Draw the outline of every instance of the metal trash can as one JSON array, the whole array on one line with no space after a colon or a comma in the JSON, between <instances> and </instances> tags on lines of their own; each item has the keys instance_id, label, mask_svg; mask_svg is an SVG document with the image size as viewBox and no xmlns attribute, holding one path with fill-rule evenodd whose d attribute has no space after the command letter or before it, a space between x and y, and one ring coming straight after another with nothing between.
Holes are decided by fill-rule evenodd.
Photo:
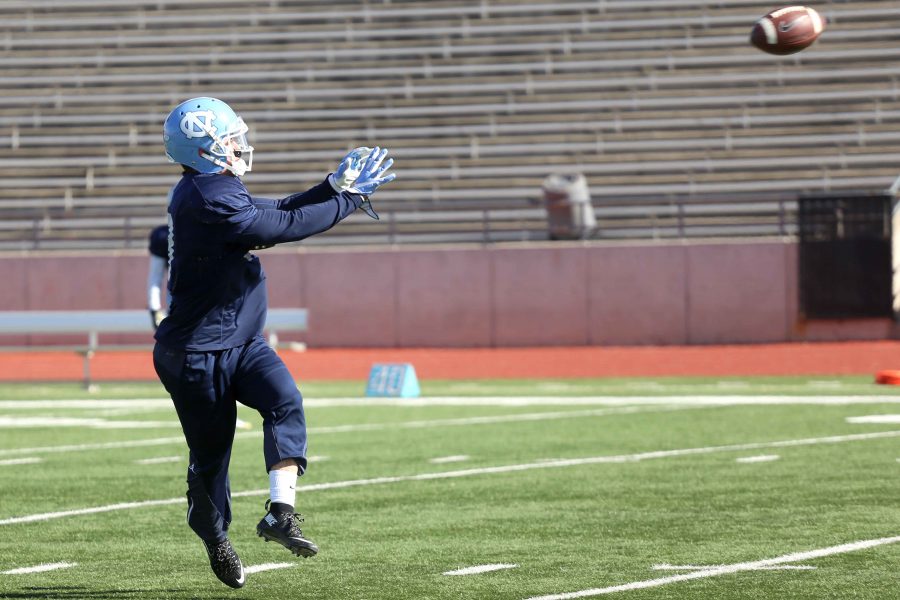
<instances>
[{"instance_id":1,"label":"metal trash can","mask_svg":"<svg viewBox=\"0 0 900 600\"><path fill-rule=\"evenodd\" d=\"M594 213L586 178L581 174L554 174L549 176L544 180L542 188L547 216L548 232L550 240L561 240L584 239L590 237L596 228L596 219Z\"/></svg>"}]
</instances>

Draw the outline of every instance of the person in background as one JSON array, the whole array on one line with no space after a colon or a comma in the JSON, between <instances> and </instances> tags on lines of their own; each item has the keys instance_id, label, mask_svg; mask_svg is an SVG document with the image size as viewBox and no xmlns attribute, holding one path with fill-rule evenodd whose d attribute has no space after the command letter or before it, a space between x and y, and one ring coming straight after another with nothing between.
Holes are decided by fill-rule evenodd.
<instances>
[{"instance_id":1,"label":"person in background","mask_svg":"<svg viewBox=\"0 0 900 600\"><path fill-rule=\"evenodd\" d=\"M147 281L147 304L151 319L151 323L155 331L158 327L167 314L162 308L162 290L166 285L166 275L168 268L168 225L161 225L156 227L150 232L148 249L150 258Z\"/></svg>"}]
</instances>

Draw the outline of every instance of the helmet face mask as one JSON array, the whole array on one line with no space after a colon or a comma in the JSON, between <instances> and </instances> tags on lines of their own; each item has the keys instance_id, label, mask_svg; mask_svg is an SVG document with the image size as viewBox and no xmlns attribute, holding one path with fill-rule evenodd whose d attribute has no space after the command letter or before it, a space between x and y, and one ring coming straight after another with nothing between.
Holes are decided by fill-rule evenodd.
<instances>
[{"instance_id":1,"label":"helmet face mask","mask_svg":"<svg viewBox=\"0 0 900 600\"><path fill-rule=\"evenodd\" d=\"M237 176L241 176L246 172L251 172L253 147L249 145L247 138L248 128L241 117L237 117L237 119L229 130L222 134L213 136L214 142L210 147L207 154L201 153L202 157L219 166L232 172Z\"/></svg>"},{"instance_id":2,"label":"helmet face mask","mask_svg":"<svg viewBox=\"0 0 900 600\"><path fill-rule=\"evenodd\" d=\"M248 144L247 135L249 129L242 119L225 103L217 99L203 97L184 101L170 113L164 124L164 139L167 156L171 162L179 163L202 173L216 173L226 170L240 177L251 170L253 147Z\"/></svg>"}]
</instances>

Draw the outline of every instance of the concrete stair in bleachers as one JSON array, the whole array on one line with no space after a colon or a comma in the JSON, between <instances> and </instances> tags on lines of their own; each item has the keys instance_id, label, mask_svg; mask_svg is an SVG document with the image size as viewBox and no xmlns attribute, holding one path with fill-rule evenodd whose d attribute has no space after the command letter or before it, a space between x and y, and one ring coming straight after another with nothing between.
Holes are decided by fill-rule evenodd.
<instances>
[{"instance_id":1,"label":"concrete stair in bleachers","mask_svg":"<svg viewBox=\"0 0 900 600\"><path fill-rule=\"evenodd\" d=\"M823 39L809 51L785 59L764 55L747 44L749 27L772 6L759 1L688 2L684 0L519 2L489 0L322 2L274 0L177 3L172 1L48 0L38 3L10 0L0 6L0 144L9 150L2 168L0 248L143 247L145 233L164 216L166 192L178 176L161 151L161 123L171 106L188 96L215 95L231 103L250 125L257 154L246 184L256 194L278 198L315 183L336 165L345 150L361 144L389 146L397 161L398 179L375 197L384 220L376 223L359 216L306 244L545 239L540 184L551 171L584 172L590 184L602 236L791 235L795 194L812 191L886 187L894 180L900 149L900 96L895 41L900 34L900 10L889 1L822 2L819 7L831 24Z\"/></svg>"}]
</instances>

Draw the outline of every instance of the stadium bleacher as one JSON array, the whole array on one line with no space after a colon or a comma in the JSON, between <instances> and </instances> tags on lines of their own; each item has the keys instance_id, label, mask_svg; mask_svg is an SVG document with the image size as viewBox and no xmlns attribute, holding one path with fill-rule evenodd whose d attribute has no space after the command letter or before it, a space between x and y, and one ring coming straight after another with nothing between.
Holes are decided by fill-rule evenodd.
<instances>
[{"instance_id":1,"label":"stadium bleacher","mask_svg":"<svg viewBox=\"0 0 900 600\"><path fill-rule=\"evenodd\" d=\"M895 178L900 154L900 92L895 41L900 35L900 8L888 1L827 1L818 5L830 28L813 49L783 59L762 54L746 42L753 22L772 7L766 2L738 0L467 1L376 1L211 0L177 1L47 0L40 3L10 0L0 4L0 145L9 149L0 169L0 249L140 248L150 227L164 220L166 193L179 172L162 155L161 124L172 105L187 97L212 94L231 103L250 125L256 156L247 184L255 194L278 198L318 182L353 146L382 144L396 156L398 179L376 197L381 222L355 214L344 225L305 243L324 244L509 241L547 239L540 183L552 172L581 172L588 178L598 223L597 238L794 235L797 193L853 189L886 189Z\"/></svg>"}]
</instances>

